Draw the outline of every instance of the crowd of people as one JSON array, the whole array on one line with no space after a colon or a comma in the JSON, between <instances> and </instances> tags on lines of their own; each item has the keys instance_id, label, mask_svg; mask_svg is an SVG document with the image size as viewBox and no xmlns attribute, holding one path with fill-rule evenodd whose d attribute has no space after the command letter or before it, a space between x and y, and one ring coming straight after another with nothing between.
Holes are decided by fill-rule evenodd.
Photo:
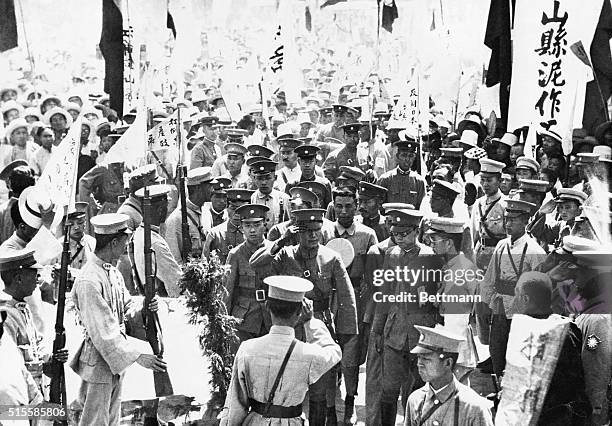
<instances>
[{"instance_id":1,"label":"crowd of people","mask_svg":"<svg viewBox=\"0 0 612 426\"><path fill-rule=\"evenodd\" d=\"M162 359L135 351L125 340L135 311L131 298L140 295L144 275L143 187L149 188L158 295L147 308L156 311L162 298L179 298L182 267L189 260L216 257L228 267L224 283L226 312L239 320L236 331L240 342L221 424L302 424L303 408L311 425L337 425L336 395L339 385L344 387L343 423L354 424L360 367L366 365L366 425L395 425L400 399L406 425L493 424L493 404L469 387L474 370L493 374L502 384L513 315L521 314L542 319L555 314L573 319L542 406L538 424L609 424L612 368L610 302L610 166L612 162L612 121L601 125L594 136L575 129L572 152L565 156L559 134L539 127L534 149L525 144L528 128L504 129L476 106L465 112L455 125L431 103L427 129L391 117L397 100L380 97L383 79L374 74L331 90L335 70L328 64L305 74L309 83L299 104L291 104L281 90L266 104L241 102L242 119L232 121L220 90L196 82L171 100L158 97L150 125L164 122L180 108L185 120L181 144L185 144L187 239L183 228L176 157L163 152L150 153L149 163L133 170L106 155L136 119L136 110L121 114L111 109L109 98L80 93L50 94L17 86L0 90L3 129L0 156L5 201L0 207L0 254L2 334L0 356L11 375L0 387L1 404L35 404L47 397L46 365L53 359L70 364L83 380L78 397L81 425L119 424L122 373L134 362L159 372L167 367ZM86 334L78 354L50 350L40 343L53 326L40 320L40 303L56 303L56 275L39 273L47 265L57 264L59 252L43 261L38 249L61 246L63 227L53 228L53 204L34 189L56 148L79 117L82 124L75 205L63 218L70 223L70 269L74 282L70 295ZM413 283L387 271L436 269L441 275L418 274ZM490 359L475 348L486 345Z\"/></svg>"}]
</instances>

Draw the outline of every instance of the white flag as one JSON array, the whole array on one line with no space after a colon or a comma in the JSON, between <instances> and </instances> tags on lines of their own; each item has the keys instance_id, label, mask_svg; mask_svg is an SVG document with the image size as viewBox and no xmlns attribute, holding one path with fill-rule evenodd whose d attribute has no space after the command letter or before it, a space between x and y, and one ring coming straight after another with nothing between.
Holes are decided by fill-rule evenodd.
<instances>
[{"instance_id":1,"label":"white flag","mask_svg":"<svg viewBox=\"0 0 612 426\"><path fill-rule=\"evenodd\" d=\"M141 162L145 157L146 151L146 132L147 114L146 109L139 108L134 122L109 150L105 158L105 163L108 164L119 162L123 162L126 169L132 169L139 166Z\"/></svg>"},{"instance_id":2,"label":"white flag","mask_svg":"<svg viewBox=\"0 0 612 426\"><path fill-rule=\"evenodd\" d=\"M55 205L55 216L52 229L59 223L64 213L64 207L68 206L69 209L74 206L75 199L78 158L80 154L80 142L81 136L82 118L79 117L71 126L67 134L62 141L54 150L42 174L36 184L37 191L41 194L45 194Z\"/></svg>"},{"instance_id":3,"label":"white flag","mask_svg":"<svg viewBox=\"0 0 612 426\"><path fill-rule=\"evenodd\" d=\"M170 149L177 149L177 126L178 122L177 113L175 112L174 114L155 126L147 132L147 151L158 151Z\"/></svg>"},{"instance_id":4,"label":"white flag","mask_svg":"<svg viewBox=\"0 0 612 426\"><path fill-rule=\"evenodd\" d=\"M586 7L584 2L562 2L558 0L548 0L536 2L529 0L516 0L513 36L513 66L508 118L508 130L517 129L531 122L536 115L536 123L562 136L564 144L564 151L571 150L571 137L573 128L582 127L586 83L593 78L591 71L572 51L569 47L579 41L583 41L585 50L589 51L602 6L602 0L592 0Z\"/></svg>"},{"instance_id":5,"label":"white flag","mask_svg":"<svg viewBox=\"0 0 612 426\"><path fill-rule=\"evenodd\" d=\"M429 128L429 121L428 117L429 105L429 96L427 92L424 88L423 80L416 70L413 77L402 91L402 95L393 109L389 124L395 124L399 123L407 128L413 127L423 133L427 133Z\"/></svg>"}]
</instances>

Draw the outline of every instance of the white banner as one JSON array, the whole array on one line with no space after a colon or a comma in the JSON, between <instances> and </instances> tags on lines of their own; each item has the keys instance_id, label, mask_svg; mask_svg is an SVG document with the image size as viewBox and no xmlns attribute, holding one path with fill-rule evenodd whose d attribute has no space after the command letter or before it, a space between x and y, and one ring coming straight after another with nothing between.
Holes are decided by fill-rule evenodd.
<instances>
[{"instance_id":1,"label":"white banner","mask_svg":"<svg viewBox=\"0 0 612 426\"><path fill-rule=\"evenodd\" d=\"M170 148L177 148L177 127L178 121L176 112L173 115L155 126L147 132L147 151L155 151L166 150Z\"/></svg>"},{"instance_id":2,"label":"white banner","mask_svg":"<svg viewBox=\"0 0 612 426\"><path fill-rule=\"evenodd\" d=\"M405 127L412 127L415 129L419 129L421 133L427 133L429 128L428 111L429 113L429 95L425 88L424 81L417 70L415 71L412 79L401 92L402 94L397 103L394 107L389 122L390 125L399 123Z\"/></svg>"},{"instance_id":3,"label":"white banner","mask_svg":"<svg viewBox=\"0 0 612 426\"><path fill-rule=\"evenodd\" d=\"M75 201L75 194L78 160L80 153L80 142L81 136L82 118L79 117L71 126L68 132L60 144L54 149L50 158L42 174L36 183L36 187L38 192L47 196L54 202L56 214L53 224L57 225L64 213L64 207L73 205Z\"/></svg>"},{"instance_id":4,"label":"white banner","mask_svg":"<svg viewBox=\"0 0 612 426\"><path fill-rule=\"evenodd\" d=\"M580 61L570 49L571 44L581 41L588 52L600 14L603 0L595 0L588 2L588 8L584 2L561 2L557 0L516 0L513 35L513 64L508 123L509 131L528 125L532 121L561 135L564 141L564 153L571 151L572 128L582 128L582 121L586 84L593 78L590 68Z\"/></svg>"}]
</instances>

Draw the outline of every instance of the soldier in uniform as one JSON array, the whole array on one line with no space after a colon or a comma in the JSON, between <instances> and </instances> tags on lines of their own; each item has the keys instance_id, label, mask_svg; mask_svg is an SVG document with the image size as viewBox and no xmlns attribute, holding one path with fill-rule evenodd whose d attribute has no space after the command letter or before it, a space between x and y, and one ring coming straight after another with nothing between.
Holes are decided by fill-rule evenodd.
<instances>
[{"instance_id":1,"label":"soldier in uniform","mask_svg":"<svg viewBox=\"0 0 612 426\"><path fill-rule=\"evenodd\" d=\"M257 189L251 197L251 203L265 205L269 208L265 222L266 233L276 224L284 221L289 207L289 195L273 188L275 177L274 173L277 163L270 160L261 160L251 164L251 168Z\"/></svg>"},{"instance_id":2,"label":"soldier in uniform","mask_svg":"<svg viewBox=\"0 0 612 426\"><path fill-rule=\"evenodd\" d=\"M187 191L187 198L186 202L188 223L189 227L189 234L191 241L191 253L183 253L182 224L182 217L180 205L170 214L166 220L166 230L163 236L167 241L173 256L177 261L181 261L186 257L185 254L198 258L202 255L203 245L208 230L203 229L201 222L201 209L205 202L210 201L213 185L215 181L212 176L210 167L200 167L189 170L186 181Z\"/></svg>"},{"instance_id":3,"label":"soldier in uniform","mask_svg":"<svg viewBox=\"0 0 612 426\"><path fill-rule=\"evenodd\" d=\"M474 257L477 267L486 271L497 243L505 237L504 218L504 213L506 202L506 198L499 189L501 173L506 164L483 157L479 159L481 184L485 195L477 199L472 208L472 219L471 224L472 238L475 243L474 252ZM489 343L491 312L486 303L477 303L476 310L476 318L479 339L484 345Z\"/></svg>"},{"instance_id":4,"label":"soldier in uniform","mask_svg":"<svg viewBox=\"0 0 612 426\"><path fill-rule=\"evenodd\" d=\"M533 179L537 179L540 167L539 163L534 159L523 156L517 158L516 162L515 173L516 180L519 181L523 179L531 180Z\"/></svg>"},{"instance_id":5,"label":"soldier in uniform","mask_svg":"<svg viewBox=\"0 0 612 426\"><path fill-rule=\"evenodd\" d=\"M342 166L340 169L340 174L336 180L336 188L343 187L350 187L353 191L357 191L359 186L359 182L365 178L365 174L362 170L357 167L346 166ZM333 198L326 208L326 218L332 221L336 220L334 207L333 204ZM323 208L326 206L320 206Z\"/></svg>"},{"instance_id":6,"label":"soldier in uniform","mask_svg":"<svg viewBox=\"0 0 612 426\"><path fill-rule=\"evenodd\" d=\"M227 220L209 231L206 236L202 256L208 258L212 251L216 251L221 262L225 263L230 250L236 247L244 241L244 238L241 227L241 217L235 212L239 207L250 202L251 197L254 191L246 189L231 188L226 191L228 200L227 213Z\"/></svg>"},{"instance_id":7,"label":"soldier in uniform","mask_svg":"<svg viewBox=\"0 0 612 426\"><path fill-rule=\"evenodd\" d=\"M483 279L480 284L480 292L483 302L488 305L492 312L489 347L494 373L501 377L504 371L506 350L512 315L516 313L514 304L515 288L518 279L522 273L533 270L545 260L545 253L535 240L526 233L526 226L530 217L534 204L520 200L507 200L507 204L504 219L507 237L497 243Z\"/></svg>"},{"instance_id":8,"label":"soldier in uniform","mask_svg":"<svg viewBox=\"0 0 612 426\"><path fill-rule=\"evenodd\" d=\"M261 270L257 271L249 264L249 260L255 251L263 247L270 247L272 242L264 239L265 229L263 225L268 208L262 205L254 204L246 204L237 208L235 214L240 217L245 241L230 250L226 262L231 268L224 283L226 291L224 301L228 313L241 321L237 328L237 332L240 342L267 334L270 327L270 320L268 314L264 309L265 291L262 280L262 275L266 276L268 271Z\"/></svg>"},{"instance_id":9,"label":"soldier in uniform","mask_svg":"<svg viewBox=\"0 0 612 426\"><path fill-rule=\"evenodd\" d=\"M389 237L389 232L386 223L386 218L380 214L381 205L386 198L387 192L386 188L370 183L363 181L359 183L359 210L361 219L361 223L375 231L378 241L383 241Z\"/></svg>"},{"instance_id":10,"label":"soldier in uniform","mask_svg":"<svg viewBox=\"0 0 612 426\"><path fill-rule=\"evenodd\" d=\"M301 184L303 182L316 182L321 184L324 186L324 190L321 194L317 194L321 206L327 206L331 201L331 184L327 178L317 175L316 170L316 157L321 148L311 145L302 145L294 149L294 150L298 157L298 161L301 173L297 180L290 182L286 185L285 192L289 193L290 189Z\"/></svg>"},{"instance_id":11,"label":"soldier in uniform","mask_svg":"<svg viewBox=\"0 0 612 426\"><path fill-rule=\"evenodd\" d=\"M294 138L278 138L279 150L279 156L283 163L283 167L276 172L276 179L274 187L282 192L288 192L286 188L289 183L299 181L303 171L298 163L298 155L295 149L302 145L302 141Z\"/></svg>"},{"instance_id":12,"label":"soldier in uniform","mask_svg":"<svg viewBox=\"0 0 612 426\"><path fill-rule=\"evenodd\" d=\"M295 224L295 215L292 213L298 210L305 209L320 208L317 195L308 189L299 186L289 189L290 198L290 219L275 225L268 233L267 238L270 241L275 241L282 237L287 239L286 245L295 245L299 244L299 236ZM325 222L322 228L322 238L321 243L326 244L329 240L333 238L333 222L329 221Z\"/></svg>"},{"instance_id":13,"label":"soldier in uniform","mask_svg":"<svg viewBox=\"0 0 612 426\"><path fill-rule=\"evenodd\" d=\"M124 371L135 362L144 367L156 371L166 371L166 363L155 355L143 354L134 349L128 342L125 332L125 316L130 308L130 297L124 284L121 275L114 265L124 251L130 232L127 226L128 216L120 214L103 214L91 219L96 241L96 251L84 267L72 290L72 298L85 332L85 338L71 363L71 367L82 379L78 400L83 408L80 425L119 425L121 400L120 399ZM158 308L157 297L147 307L155 313Z\"/></svg>"},{"instance_id":14,"label":"soldier in uniform","mask_svg":"<svg viewBox=\"0 0 612 426\"><path fill-rule=\"evenodd\" d=\"M231 381L221 419L221 426L242 424L259 425L282 424L292 426L305 424L302 415L302 403L308 390L339 362L341 355L340 347L335 343L324 323L313 315L313 303L305 298L305 294L312 292L313 284L304 278L285 276L270 276L263 281L268 287L268 298L265 305L271 316L272 326L268 335L246 341L240 347L234 361ZM325 425L325 412L311 404L310 411L311 425ZM305 336L305 343L296 339L295 329Z\"/></svg>"},{"instance_id":15,"label":"soldier in uniform","mask_svg":"<svg viewBox=\"0 0 612 426\"><path fill-rule=\"evenodd\" d=\"M119 206L118 202L120 196L124 195L123 174L125 165L121 162L107 164L106 165L100 164L91 169L80 178L78 193L79 201L84 201L89 203L89 217L104 213L112 213L116 212Z\"/></svg>"},{"instance_id":16,"label":"soldier in uniform","mask_svg":"<svg viewBox=\"0 0 612 426\"><path fill-rule=\"evenodd\" d=\"M218 121L218 117L204 117L200 120L201 128L200 128L203 132L203 139L195 145L191 151L190 168L191 169L203 167L212 167L216 159L222 156L221 150L216 143L217 135L217 131L214 126Z\"/></svg>"},{"instance_id":17,"label":"soldier in uniform","mask_svg":"<svg viewBox=\"0 0 612 426\"><path fill-rule=\"evenodd\" d=\"M363 305L366 301L360 300L362 282L364 277L365 269L366 255L370 247L378 243L374 230L355 220L355 215L357 207L357 201L356 196L351 187L336 188L333 192L333 200L336 219L334 223L334 237L348 240L353 247L355 256L351 265L347 268L357 302L358 314L358 321L360 333L352 338L343 345L343 356L342 365L346 388L345 411L345 423L354 424L354 399L357 393L359 373L359 367L365 360L367 350L368 334L363 332L364 328L363 317Z\"/></svg>"},{"instance_id":18,"label":"soldier in uniform","mask_svg":"<svg viewBox=\"0 0 612 426\"><path fill-rule=\"evenodd\" d=\"M215 178L215 182L213 185L213 189L210 203L205 203L202 208L202 215L201 224L204 229L211 229L215 226L217 226L227 220L226 210L227 204L227 195L226 190L231 187L231 180L227 178L222 178Z\"/></svg>"},{"instance_id":19,"label":"soldier in uniform","mask_svg":"<svg viewBox=\"0 0 612 426\"><path fill-rule=\"evenodd\" d=\"M345 133L343 127L346 123L352 121L352 120L347 121L349 116L353 116L357 117L358 111L351 107L339 104L335 104L332 106L334 115L333 122L322 125L316 137L316 141L322 142L329 137L340 140L344 140ZM330 181L334 181L331 178Z\"/></svg>"},{"instance_id":20,"label":"soldier in uniform","mask_svg":"<svg viewBox=\"0 0 612 426\"><path fill-rule=\"evenodd\" d=\"M419 154L418 151L418 144L415 140L409 139L403 141L397 141L393 144L397 149L396 157L397 163L397 167L383 174L377 181L377 185L384 187L388 190L386 202L395 202L411 204L418 210L425 195L425 179L412 169L413 164Z\"/></svg>"},{"instance_id":21,"label":"soldier in uniform","mask_svg":"<svg viewBox=\"0 0 612 426\"><path fill-rule=\"evenodd\" d=\"M231 188L247 188L249 184L248 167L245 166L245 156L248 150L243 145L235 143L229 143L225 145L226 153L224 157L226 159L224 164L227 171L224 173L220 173L221 177L228 178L231 180Z\"/></svg>"},{"instance_id":22,"label":"soldier in uniform","mask_svg":"<svg viewBox=\"0 0 612 426\"><path fill-rule=\"evenodd\" d=\"M414 326L418 325L433 326L436 322L437 312L431 304L424 304L419 301L419 293L424 292L435 294L437 285L428 274L422 274L417 281L404 281L399 276L385 283L385 294L402 295L411 293L413 298L401 303L391 303L384 301L381 294L373 299L377 303L372 328L373 338L378 352L382 353L383 359L382 395L380 404L381 410L381 425L386 426L395 424L397 408L397 400L402 386L407 393L411 391L418 380L416 373L416 358L408 352L417 344L418 333ZM396 245L388 249L385 253L382 270L396 270L397 267L428 270L433 266L434 254L430 248L417 241L418 227L423 215L418 210L408 209L391 209L386 212L394 219L390 230L395 239Z\"/></svg>"},{"instance_id":23,"label":"soldier in uniform","mask_svg":"<svg viewBox=\"0 0 612 426\"><path fill-rule=\"evenodd\" d=\"M358 167L362 164L367 162L367 152L361 147L359 147L359 130L361 126L359 123L352 123L341 126L344 132L344 141L345 145L331 152L327 157L323 165L323 170L326 178L331 182L335 182L340 174L340 167L345 166Z\"/></svg>"},{"instance_id":24,"label":"soldier in uniform","mask_svg":"<svg viewBox=\"0 0 612 426\"><path fill-rule=\"evenodd\" d=\"M33 250L24 249L18 251L4 252L0 258L0 275L5 286L4 290L0 292L0 311L6 318L4 322L4 332L15 342L19 349L27 369L34 379L38 386L42 391L42 376L45 369L45 364L51 362L51 353L46 353L42 344L43 337L35 325L32 312L28 304L23 299L31 297L38 284L37 279L38 270L43 267L35 262ZM54 352L53 358L62 362L67 362L68 352L65 348Z\"/></svg>"},{"instance_id":25,"label":"soldier in uniform","mask_svg":"<svg viewBox=\"0 0 612 426\"><path fill-rule=\"evenodd\" d=\"M81 269L95 249L95 239L90 235L85 234L86 213L88 204L84 202L76 202L74 211L68 213L67 219L70 224L70 259L69 267L76 269ZM57 240L61 243L63 242L63 237Z\"/></svg>"},{"instance_id":26,"label":"soldier in uniform","mask_svg":"<svg viewBox=\"0 0 612 426\"><path fill-rule=\"evenodd\" d=\"M271 262L273 272L306 278L314 284L314 289L306 294L313 302L314 317L322 320L335 335L341 346L358 333L357 311L354 291L348 274L341 260L336 252L320 244L320 234L323 223L324 209L305 209L294 212L300 236L300 243L296 246L286 246L283 238L275 241L272 247L258 250L250 260L253 267L258 268ZM337 423L335 408L336 371L332 370L310 386L309 393L309 423L315 425L323 425L327 421ZM328 389L334 389L333 395L326 401ZM325 407L327 404L327 416Z\"/></svg>"},{"instance_id":27,"label":"soldier in uniform","mask_svg":"<svg viewBox=\"0 0 612 426\"><path fill-rule=\"evenodd\" d=\"M453 374L459 353L460 345L465 339L460 335L455 334L443 327L432 328L414 325L421 334L416 347L410 351L418 357L418 372L425 384L422 388L416 390L409 396L406 408L404 426L470 425L477 426L493 426L493 421L488 401L479 395L471 388L459 382Z\"/></svg>"},{"instance_id":28,"label":"soldier in uniform","mask_svg":"<svg viewBox=\"0 0 612 426\"><path fill-rule=\"evenodd\" d=\"M132 232L137 229L142 222L142 211L141 200L136 197L135 192L147 185L153 185L157 179L157 173L155 165L149 164L136 169L129 175L129 189L130 193L128 197L117 210L117 213L125 214L129 216L128 226Z\"/></svg>"},{"instance_id":29,"label":"soldier in uniform","mask_svg":"<svg viewBox=\"0 0 612 426\"><path fill-rule=\"evenodd\" d=\"M9 238L15 229L11 216L11 208L17 201L22 191L26 188L35 184L35 180L32 169L30 168L25 160L15 160L4 168L0 174L0 180L5 181L10 193L10 198L0 206L0 241L4 241Z\"/></svg>"},{"instance_id":30,"label":"soldier in uniform","mask_svg":"<svg viewBox=\"0 0 612 426\"><path fill-rule=\"evenodd\" d=\"M166 241L160 234L160 226L167 216L168 206L168 196L171 188L167 185L148 186L151 206L151 215L149 219L151 226L151 248L155 254L153 268L156 273L156 287L159 295L163 297L177 297L181 294L178 282L182 274L182 270L173 255ZM138 283L142 286L146 283L145 268L144 237L144 223L134 231L133 241L134 247L133 268ZM138 199L144 200L144 188L140 188L135 194Z\"/></svg>"}]
</instances>

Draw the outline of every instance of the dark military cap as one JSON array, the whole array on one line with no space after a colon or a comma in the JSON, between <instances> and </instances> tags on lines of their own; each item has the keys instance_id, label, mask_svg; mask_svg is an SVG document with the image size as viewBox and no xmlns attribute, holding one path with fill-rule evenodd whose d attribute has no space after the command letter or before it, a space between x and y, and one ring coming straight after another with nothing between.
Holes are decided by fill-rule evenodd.
<instances>
[{"instance_id":1,"label":"dark military cap","mask_svg":"<svg viewBox=\"0 0 612 426\"><path fill-rule=\"evenodd\" d=\"M317 146L313 145L300 145L294 149L295 152L300 158L315 157L320 150L321 149Z\"/></svg>"},{"instance_id":2,"label":"dark military cap","mask_svg":"<svg viewBox=\"0 0 612 426\"><path fill-rule=\"evenodd\" d=\"M514 199L508 199L505 214L506 217L515 217L526 214L526 215L530 215L532 211L536 206L535 204L526 201Z\"/></svg>"},{"instance_id":3,"label":"dark military cap","mask_svg":"<svg viewBox=\"0 0 612 426\"><path fill-rule=\"evenodd\" d=\"M295 219L296 223L302 224L307 223L318 222L322 223L327 210L322 209L303 209L301 210L297 210L293 212Z\"/></svg>"},{"instance_id":4,"label":"dark military cap","mask_svg":"<svg viewBox=\"0 0 612 426\"><path fill-rule=\"evenodd\" d=\"M321 201L325 196L327 191L327 187L323 184L319 182L313 181L303 181L298 183L298 186L309 190L316 194L319 198Z\"/></svg>"},{"instance_id":5,"label":"dark military cap","mask_svg":"<svg viewBox=\"0 0 612 426\"><path fill-rule=\"evenodd\" d=\"M340 179L346 178L353 179L359 181L365 177L365 172L363 172L360 168L351 166L342 166L339 168L341 175L337 178Z\"/></svg>"},{"instance_id":6,"label":"dark military cap","mask_svg":"<svg viewBox=\"0 0 612 426\"><path fill-rule=\"evenodd\" d=\"M461 148L440 148L441 153L441 157L453 158L457 158L461 159L463 155L463 149Z\"/></svg>"},{"instance_id":7,"label":"dark military cap","mask_svg":"<svg viewBox=\"0 0 612 426\"><path fill-rule=\"evenodd\" d=\"M278 143L281 149L282 148L289 148L294 149L302 145L302 141L298 139L292 138L284 138L282 139L278 139Z\"/></svg>"},{"instance_id":8,"label":"dark military cap","mask_svg":"<svg viewBox=\"0 0 612 426\"><path fill-rule=\"evenodd\" d=\"M433 184L434 184L432 188L432 193L436 193L441 195L443 197L451 199L454 199L460 192L453 184L447 181L439 179L434 179Z\"/></svg>"},{"instance_id":9,"label":"dark military cap","mask_svg":"<svg viewBox=\"0 0 612 426\"><path fill-rule=\"evenodd\" d=\"M329 106L327 106L325 107L319 108L319 113L321 116L326 115L331 115L333 111L333 107Z\"/></svg>"},{"instance_id":10,"label":"dark military cap","mask_svg":"<svg viewBox=\"0 0 612 426\"><path fill-rule=\"evenodd\" d=\"M28 167L28 163L24 160L19 159L21 160L16 160L10 163L4 167L0 173L0 180L7 180L13 172L16 169L20 167Z\"/></svg>"},{"instance_id":11,"label":"dark military cap","mask_svg":"<svg viewBox=\"0 0 612 426\"><path fill-rule=\"evenodd\" d=\"M268 159L274 155L274 151L264 146L254 144L247 147L248 152L250 156L258 156L267 157Z\"/></svg>"},{"instance_id":12,"label":"dark military cap","mask_svg":"<svg viewBox=\"0 0 612 426\"><path fill-rule=\"evenodd\" d=\"M230 188L226 190L228 201L236 201L249 202L252 194L256 191L252 190L239 188Z\"/></svg>"},{"instance_id":13,"label":"dark military cap","mask_svg":"<svg viewBox=\"0 0 612 426\"><path fill-rule=\"evenodd\" d=\"M224 195L228 192L225 191L230 188L232 184L231 179L222 177L217 177L219 178L215 178L215 182L213 185L213 194Z\"/></svg>"},{"instance_id":14,"label":"dark military cap","mask_svg":"<svg viewBox=\"0 0 612 426\"><path fill-rule=\"evenodd\" d=\"M262 175L272 173L276 170L277 162L270 160L261 160L251 164L250 167L253 173L257 175Z\"/></svg>"},{"instance_id":15,"label":"dark military cap","mask_svg":"<svg viewBox=\"0 0 612 426\"><path fill-rule=\"evenodd\" d=\"M241 144L237 143L230 142L225 144L224 148L226 152L226 154L242 155L244 156L248 151L248 149Z\"/></svg>"},{"instance_id":16,"label":"dark military cap","mask_svg":"<svg viewBox=\"0 0 612 426\"><path fill-rule=\"evenodd\" d=\"M253 156L247 158L245 163L247 167L249 167L254 163L256 162L269 160L269 158L268 157L260 156Z\"/></svg>"},{"instance_id":17,"label":"dark military cap","mask_svg":"<svg viewBox=\"0 0 612 426\"><path fill-rule=\"evenodd\" d=\"M266 213L271 209L265 205L259 204L246 204L241 206L236 209L235 213L239 215L242 221L256 222L263 221L266 217Z\"/></svg>"},{"instance_id":18,"label":"dark military cap","mask_svg":"<svg viewBox=\"0 0 612 426\"><path fill-rule=\"evenodd\" d=\"M17 270L22 269L39 269L43 267L38 264L34 257L35 250L25 248L25 249L14 251L15 250L5 251L0 257L0 272Z\"/></svg>"},{"instance_id":19,"label":"dark military cap","mask_svg":"<svg viewBox=\"0 0 612 426\"><path fill-rule=\"evenodd\" d=\"M337 104L332 105L332 106L334 113L340 114L345 113L350 113L355 115L359 113L358 112L355 108L350 107L346 105L338 104Z\"/></svg>"},{"instance_id":20,"label":"dark military cap","mask_svg":"<svg viewBox=\"0 0 612 426\"><path fill-rule=\"evenodd\" d=\"M218 117L214 116L210 116L208 117L204 117L200 118L199 123L199 124L207 126L212 126L218 123L219 119Z\"/></svg>"},{"instance_id":21,"label":"dark military cap","mask_svg":"<svg viewBox=\"0 0 612 426\"><path fill-rule=\"evenodd\" d=\"M416 153L419 145L417 141L411 140L401 140L393 143L393 145L397 147L398 151L407 151L414 152Z\"/></svg>"},{"instance_id":22,"label":"dark military cap","mask_svg":"<svg viewBox=\"0 0 612 426\"><path fill-rule=\"evenodd\" d=\"M89 202L75 202L74 208L68 211L67 217L71 220L86 216L87 210L89 206Z\"/></svg>"},{"instance_id":23,"label":"dark military cap","mask_svg":"<svg viewBox=\"0 0 612 426\"><path fill-rule=\"evenodd\" d=\"M358 133L363 124L360 123L350 123L342 126L343 131L346 133Z\"/></svg>"},{"instance_id":24,"label":"dark military cap","mask_svg":"<svg viewBox=\"0 0 612 426\"><path fill-rule=\"evenodd\" d=\"M313 206L317 204L319 199L316 194L312 191L302 187L297 186L290 189L289 192L292 201L297 200L301 200L302 202L306 202Z\"/></svg>"},{"instance_id":25,"label":"dark military cap","mask_svg":"<svg viewBox=\"0 0 612 426\"><path fill-rule=\"evenodd\" d=\"M362 198L372 198L379 197L384 200L388 191L387 189L381 186L377 185L368 182L361 181L359 184L359 196Z\"/></svg>"}]
</instances>

